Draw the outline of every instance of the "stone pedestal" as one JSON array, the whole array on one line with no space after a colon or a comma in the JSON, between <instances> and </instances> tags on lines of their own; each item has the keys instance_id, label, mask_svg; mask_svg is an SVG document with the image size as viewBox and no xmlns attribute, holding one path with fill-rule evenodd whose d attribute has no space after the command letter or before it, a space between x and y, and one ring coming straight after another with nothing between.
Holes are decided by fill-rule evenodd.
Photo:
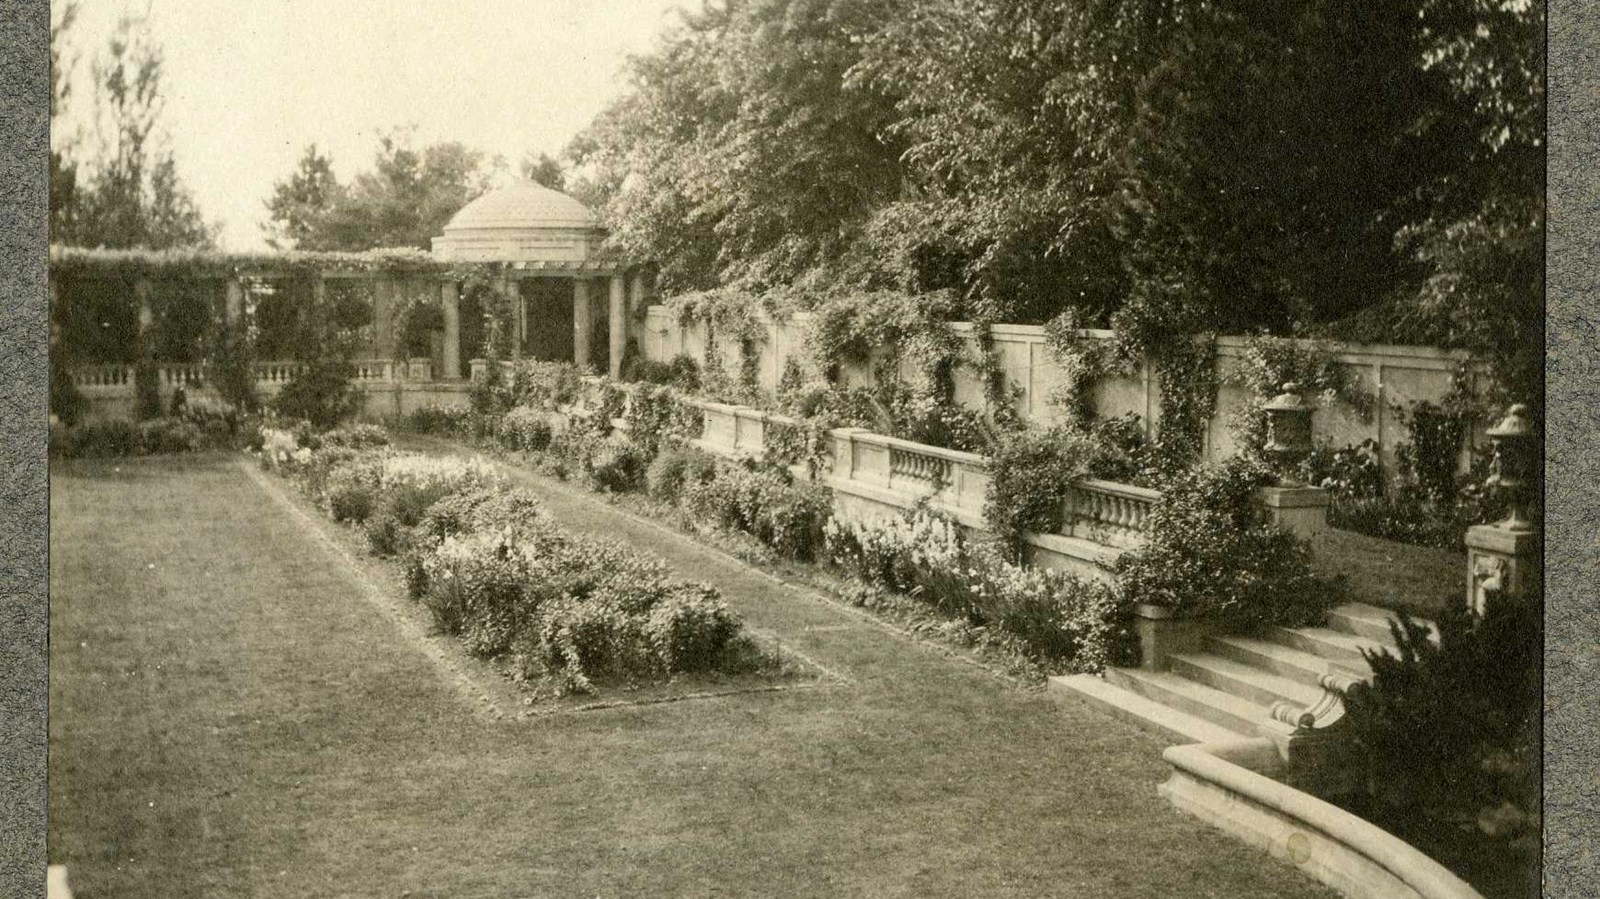
<instances>
[{"instance_id":1,"label":"stone pedestal","mask_svg":"<svg viewBox=\"0 0 1600 899\"><path fill-rule=\"evenodd\" d=\"M1485 593L1496 590L1507 596L1535 597L1541 588L1541 563L1536 532L1531 530L1507 528L1500 524L1474 526L1468 529L1465 540L1468 556L1467 600L1470 608L1480 613L1484 610Z\"/></svg>"},{"instance_id":2,"label":"stone pedestal","mask_svg":"<svg viewBox=\"0 0 1600 899\"><path fill-rule=\"evenodd\" d=\"M470 371L470 377L473 382L482 382L487 378L488 368L488 360L481 358L476 358L469 361Z\"/></svg>"},{"instance_id":3,"label":"stone pedestal","mask_svg":"<svg viewBox=\"0 0 1600 899\"><path fill-rule=\"evenodd\" d=\"M1284 487L1270 486L1258 488L1255 494L1255 502L1263 511L1265 519L1268 523L1288 531L1303 539L1327 529L1326 518L1330 495L1326 490L1314 487Z\"/></svg>"},{"instance_id":4,"label":"stone pedestal","mask_svg":"<svg viewBox=\"0 0 1600 899\"><path fill-rule=\"evenodd\" d=\"M1162 672L1169 668L1171 656L1199 651L1212 630L1210 623L1199 619L1176 617L1170 607L1141 604L1135 606L1135 630L1139 640L1141 655L1140 668Z\"/></svg>"}]
</instances>

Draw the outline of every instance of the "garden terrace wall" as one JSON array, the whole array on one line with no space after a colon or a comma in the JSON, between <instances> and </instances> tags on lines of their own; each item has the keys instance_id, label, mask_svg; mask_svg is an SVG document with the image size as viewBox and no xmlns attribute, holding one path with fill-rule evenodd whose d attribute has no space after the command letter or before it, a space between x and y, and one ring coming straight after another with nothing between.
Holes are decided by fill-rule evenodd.
<instances>
[{"instance_id":1,"label":"garden terrace wall","mask_svg":"<svg viewBox=\"0 0 1600 899\"><path fill-rule=\"evenodd\" d=\"M1370 416L1340 401L1314 414L1315 439L1337 446L1373 439L1378 445L1387 470L1394 472L1396 446L1409 440L1408 411L1416 402L1438 402L1450 393L1453 373L1464 363L1475 383L1487 380L1487 365L1462 351L1413 346L1331 343L1332 356L1375 401ZM1058 379L1058 366L1047 343L1044 326L997 324L989 332L1000 369L1018 392L1016 410L1029 421L1047 424L1059 415L1050 398ZM1218 389L1215 412L1205 426L1205 458L1215 461L1236 454L1238 448L1229 425L1236 412L1251 400L1245 388L1230 381L1241 367L1250 339L1226 335L1217 339ZM1132 374L1103 377L1093 388L1092 405L1103 418L1136 413L1151 434L1161 419L1160 376L1147 361ZM707 337L704 323L681 324L666 306L653 306L646 309L643 352L650 360L666 362L682 352L704 365ZM812 316L796 312L781 323L759 314L768 336L759 344L758 387L774 391L789 360L803 361L805 337ZM988 407L987 393L976 372L959 365L954 374L954 396L961 405L980 410ZM871 363L852 363L841 367L840 381L849 386L870 386L875 379ZM724 371L738 372L740 347L718 343ZM953 323L952 327L976 351L980 335L972 323ZM1085 330L1080 336L1098 340L1113 340L1113 331ZM1483 444L1482 422L1472 435L1471 446Z\"/></svg>"}]
</instances>

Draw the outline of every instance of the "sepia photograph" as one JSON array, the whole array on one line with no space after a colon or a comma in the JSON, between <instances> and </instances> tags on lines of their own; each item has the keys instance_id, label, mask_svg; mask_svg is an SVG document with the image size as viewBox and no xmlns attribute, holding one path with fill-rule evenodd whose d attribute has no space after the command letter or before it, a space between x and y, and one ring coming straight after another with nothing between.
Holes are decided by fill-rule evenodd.
<instances>
[{"instance_id":1,"label":"sepia photograph","mask_svg":"<svg viewBox=\"0 0 1600 899\"><path fill-rule=\"evenodd\" d=\"M1538 0L53 0L48 3L48 899L175 897L1538 897L1544 877L1547 20Z\"/></svg>"}]
</instances>

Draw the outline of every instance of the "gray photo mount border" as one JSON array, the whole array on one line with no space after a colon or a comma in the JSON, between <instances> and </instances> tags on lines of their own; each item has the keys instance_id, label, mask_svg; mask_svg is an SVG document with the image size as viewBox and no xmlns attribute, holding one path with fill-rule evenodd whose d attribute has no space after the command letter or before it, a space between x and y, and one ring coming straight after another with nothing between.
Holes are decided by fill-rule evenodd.
<instances>
[{"instance_id":1,"label":"gray photo mount border","mask_svg":"<svg viewBox=\"0 0 1600 899\"><path fill-rule=\"evenodd\" d=\"M1600 195L1600 5L1585 0L1557 0L1548 7L1548 111L1546 358L1545 638L1544 871L1546 896L1589 895L1600 875L1600 854L1594 851L1600 823L1600 780L1595 777L1593 760L1600 751L1600 691L1595 677L1600 664L1600 606L1595 600L1600 557L1600 461L1593 449L1600 436Z\"/></svg>"},{"instance_id":2,"label":"gray photo mount border","mask_svg":"<svg viewBox=\"0 0 1600 899\"><path fill-rule=\"evenodd\" d=\"M46 869L47 777L47 544L48 488L46 464L47 335L46 252L50 10L48 0L5 0L0 5L0 221L0 725L0 896L43 896Z\"/></svg>"},{"instance_id":3,"label":"gray photo mount border","mask_svg":"<svg viewBox=\"0 0 1600 899\"><path fill-rule=\"evenodd\" d=\"M1548 477L1546 562L1545 875L1547 896L1576 896L1600 877L1600 856L1593 851L1600 818L1600 787L1590 761L1600 753L1600 692L1593 677L1600 666L1600 605L1594 601L1600 564L1600 459L1591 449L1600 435L1600 193L1600 6L1585 0L1557 0L1548 5L1549 141L1546 340L1546 404ZM48 133L48 0L8 0L0 5L0 254L0 738L0 896L42 896L45 873L47 705L47 470L46 466L47 304L45 287Z\"/></svg>"}]
</instances>

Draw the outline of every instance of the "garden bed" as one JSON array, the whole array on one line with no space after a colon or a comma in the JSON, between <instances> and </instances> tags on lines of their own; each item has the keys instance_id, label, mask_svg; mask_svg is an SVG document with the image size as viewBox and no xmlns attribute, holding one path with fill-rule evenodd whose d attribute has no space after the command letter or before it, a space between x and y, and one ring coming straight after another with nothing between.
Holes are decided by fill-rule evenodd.
<instances>
[{"instance_id":1,"label":"garden bed","mask_svg":"<svg viewBox=\"0 0 1600 899\"><path fill-rule=\"evenodd\" d=\"M380 429L360 428L325 435L318 450L288 446L295 441L283 432L267 433L263 463L290 476L305 494L305 503L344 524L318 523L336 538L347 558L358 558L394 591L410 594L436 630L457 637L466 653L522 687L525 706L581 708L625 702L656 702L776 686L815 677L774 642L752 638L711 586L677 579L663 562L622 545L575 535L548 518L532 495L509 488L482 459L432 458L392 451Z\"/></svg>"}]
</instances>

